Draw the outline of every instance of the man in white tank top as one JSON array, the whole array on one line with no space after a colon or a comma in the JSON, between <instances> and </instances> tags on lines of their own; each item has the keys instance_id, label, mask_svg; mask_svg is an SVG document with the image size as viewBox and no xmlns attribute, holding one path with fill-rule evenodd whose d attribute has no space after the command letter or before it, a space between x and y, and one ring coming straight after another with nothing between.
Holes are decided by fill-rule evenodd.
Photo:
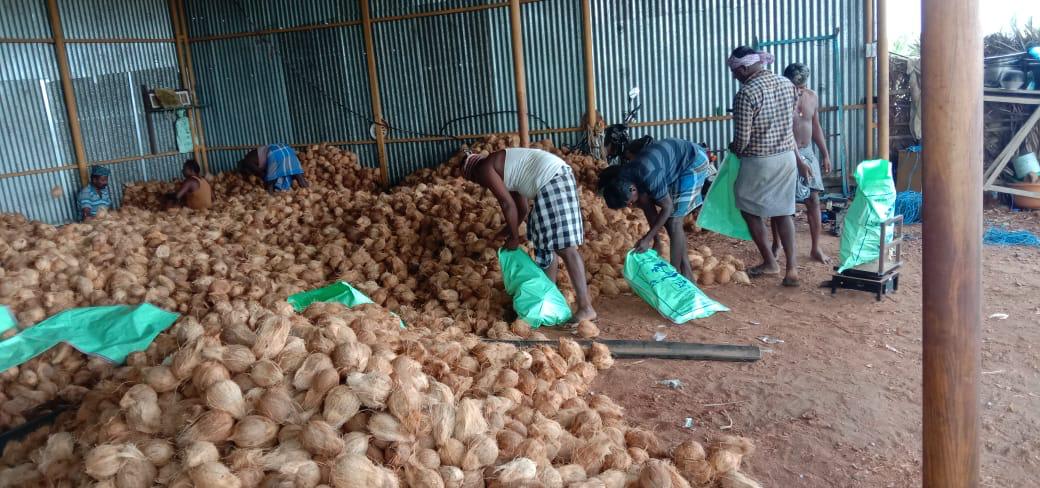
<instances>
[{"instance_id":1,"label":"man in white tank top","mask_svg":"<svg viewBox=\"0 0 1040 488\"><path fill-rule=\"evenodd\" d=\"M463 165L463 176L490 190L500 204L507 224L495 237L505 239L504 248L516 249L521 241L519 225L527 220L527 238L535 249L535 262L556 282L558 270L557 255L563 259L576 294L577 310L573 315L574 322L586 319L593 320L597 316L588 295L587 282L583 260L577 249L584 241L583 222L576 184L571 168L562 159L546 151L522 148L510 148L487 155L473 154L468 156ZM527 203L533 200L533 209Z\"/></svg>"}]
</instances>

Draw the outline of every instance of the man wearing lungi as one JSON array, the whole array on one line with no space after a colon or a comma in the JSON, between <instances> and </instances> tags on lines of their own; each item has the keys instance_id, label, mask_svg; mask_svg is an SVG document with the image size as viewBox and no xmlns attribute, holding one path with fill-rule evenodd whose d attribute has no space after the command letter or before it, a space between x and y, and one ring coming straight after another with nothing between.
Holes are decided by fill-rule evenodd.
<instances>
[{"instance_id":1,"label":"man wearing lungi","mask_svg":"<svg viewBox=\"0 0 1040 488\"><path fill-rule=\"evenodd\" d=\"M302 189L310 186L305 178L303 170L294 150L286 144L277 143L259 147L247 153L245 157L239 162L239 168L243 173L257 176L264 182L265 188L269 191L286 191L291 189L294 180Z\"/></svg>"},{"instance_id":2,"label":"man wearing lungi","mask_svg":"<svg viewBox=\"0 0 1040 488\"><path fill-rule=\"evenodd\" d=\"M535 261L555 284L557 279L558 265L557 255L564 260L577 300L577 310L572 316L572 321L593 320L598 316L591 305L583 260L577 249L584 241L583 220L574 175L567 163L553 154L542 150L522 148L510 148L487 155L471 154L465 160L462 168L464 177L490 190L500 204L507 225L495 236L505 238L505 249L516 249L520 243L519 225L527 219L527 237L535 249ZM533 208L529 207L528 200L533 200Z\"/></svg>"},{"instance_id":3,"label":"man wearing lungi","mask_svg":"<svg viewBox=\"0 0 1040 488\"><path fill-rule=\"evenodd\" d=\"M820 202L820 193L824 191L822 175L831 171L831 163L824 133L819 120L819 99L817 94L806 86L810 73L809 68L800 63L792 63L784 69L784 76L796 86L799 96L794 114L793 131L798 150L802 158L810 167L812 174L809 178L799 177L796 193L796 203L805 203L812 244L810 258L822 263L829 263L829 257L824 254L819 246L819 238L822 226ZM774 226L772 250L775 255L779 249L779 240ZM820 157L818 158L812 147L813 143L818 148Z\"/></svg>"},{"instance_id":4,"label":"man wearing lungi","mask_svg":"<svg viewBox=\"0 0 1040 488\"><path fill-rule=\"evenodd\" d=\"M793 287L799 286L793 217L795 210L795 191L799 172L807 178L811 176L811 171L798 154L792 128L792 119L799 92L790 81L767 70L764 66L773 62L773 56L766 52L757 52L744 45L734 50L726 62L741 86L734 100L734 138L729 147L742 161L734 190L735 200L747 223L752 237L763 259L763 263L748 270L751 277L780 273L780 268L769 245L765 220L770 218L779 235L786 257L786 272L782 285Z\"/></svg>"},{"instance_id":5,"label":"man wearing lungi","mask_svg":"<svg viewBox=\"0 0 1040 488\"><path fill-rule=\"evenodd\" d=\"M645 138L614 147L619 142L617 138L607 144L608 154L620 153L626 162L619 166L611 166L600 173L599 189L610 209L620 209L635 204L641 208L650 226L650 231L635 244L635 252L644 252L651 247L658 248L660 230L666 228L670 243L670 262L684 276L694 282L694 277L687 250L687 240L683 226L683 219L702 204L702 187L713 170L708 157L698 144L678 139L666 139L650 142Z\"/></svg>"}]
</instances>

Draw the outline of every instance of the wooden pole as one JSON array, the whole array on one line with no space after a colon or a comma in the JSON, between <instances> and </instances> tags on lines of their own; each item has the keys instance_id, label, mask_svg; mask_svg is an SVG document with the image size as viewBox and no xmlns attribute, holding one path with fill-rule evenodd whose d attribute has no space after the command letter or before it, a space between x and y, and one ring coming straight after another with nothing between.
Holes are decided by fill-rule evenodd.
<instances>
[{"instance_id":1,"label":"wooden pole","mask_svg":"<svg viewBox=\"0 0 1040 488\"><path fill-rule=\"evenodd\" d=\"M78 113L75 95L72 83L72 77L68 59L65 40L56 0L48 0L47 4L59 73L67 114L76 161L80 174L81 184L86 185L89 181L89 171Z\"/></svg>"},{"instance_id":2,"label":"wooden pole","mask_svg":"<svg viewBox=\"0 0 1040 488\"><path fill-rule=\"evenodd\" d=\"M189 86L185 87L190 91L192 103L198 104L198 99L196 89L196 80L193 65L192 54L190 42L190 33L188 23L188 17L183 0L174 0L179 11L178 17L181 25L181 29L187 39L183 42L186 72L188 78ZM204 174L210 174L210 166L208 160L208 151L206 145L205 134L201 114L197 114L198 116L194 118L194 122L202 159L200 162Z\"/></svg>"},{"instance_id":3,"label":"wooden pole","mask_svg":"<svg viewBox=\"0 0 1040 488\"><path fill-rule=\"evenodd\" d=\"M875 60L875 53L868 52L865 60L866 64L865 70L866 78L865 86L866 94L865 131L865 138L866 160L874 159L875 149L874 129L875 125L874 100ZM864 0L864 20L865 30L864 41L867 46L873 46L875 38L874 11L874 0Z\"/></svg>"},{"instance_id":4,"label":"wooden pole","mask_svg":"<svg viewBox=\"0 0 1040 488\"><path fill-rule=\"evenodd\" d=\"M878 79L878 106L877 119L878 129L877 133L879 157L891 161L890 150L890 114L889 48L887 23L888 13L887 0L877 0L878 4L877 11L878 47L877 51Z\"/></svg>"},{"instance_id":5,"label":"wooden pole","mask_svg":"<svg viewBox=\"0 0 1040 488\"><path fill-rule=\"evenodd\" d=\"M386 151L384 123L377 70L369 0L360 0L362 19L362 24L366 55L372 112L376 124L375 135L381 179L384 186L389 186L388 164Z\"/></svg>"},{"instance_id":6,"label":"wooden pole","mask_svg":"<svg viewBox=\"0 0 1040 488\"><path fill-rule=\"evenodd\" d=\"M182 87L190 90L190 79L185 54L185 46L187 43L187 35L183 28L180 15L180 10L177 4L178 0L169 0L169 5L171 16L171 22L173 26L175 38L175 45ZM189 119L189 126L191 131L194 159L202 164L201 150L198 143L196 121L197 113L193 108L187 111Z\"/></svg>"},{"instance_id":7,"label":"wooden pole","mask_svg":"<svg viewBox=\"0 0 1040 488\"><path fill-rule=\"evenodd\" d=\"M923 141L927 149L923 154L923 428L923 486L927 488L975 488L979 483L978 426L978 386L980 359L982 214L983 103L982 44L978 0L922 0L922 53ZM956 66L966 66L974 69L950 69Z\"/></svg>"},{"instance_id":8,"label":"wooden pole","mask_svg":"<svg viewBox=\"0 0 1040 488\"><path fill-rule=\"evenodd\" d=\"M587 115L590 129L596 121L597 107L595 84L595 76L593 50L592 19L590 0L581 0L583 29L583 42L585 62L585 80Z\"/></svg>"},{"instance_id":9,"label":"wooden pole","mask_svg":"<svg viewBox=\"0 0 1040 488\"><path fill-rule=\"evenodd\" d=\"M528 147L530 143L530 137L528 123L528 112L522 36L522 22L520 6L520 0L510 0L510 19L514 75L516 90L516 102L518 117L518 129L521 147Z\"/></svg>"}]
</instances>

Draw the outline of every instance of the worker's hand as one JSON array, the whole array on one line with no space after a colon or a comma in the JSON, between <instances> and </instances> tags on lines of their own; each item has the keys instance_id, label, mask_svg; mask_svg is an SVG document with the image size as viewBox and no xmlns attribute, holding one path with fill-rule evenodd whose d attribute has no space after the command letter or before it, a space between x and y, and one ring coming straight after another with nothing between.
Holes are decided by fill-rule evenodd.
<instances>
[{"instance_id":1,"label":"worker's hand","mask_svg":"<svg viewBox=\"0 0 1040 488\"><path fill-rule=\"evenodd\" d=\"M506 240L503 247L509 250L514 250L518 248L520 243L520 238L511 234Z\"/></svg>"},{"instance_id":2,"label":"worker's hand","mask_svg":"<svg viewBox=\"0 0 1040 488\"><path fill-rule=\"evenodd\" d=\"M649 249L654 245L654 237L648 235L636 242L635 249L636 253L641 253L645 252Z\"/></svg>"},{"instance_id":3,"label":"worker's hand","mask_svg":"<svg viewBox=\"0 0 1040 488\"><path fill-rule=\"evenodd\" d=\"M798 169L800 175L808 180L812 180L812 174L813 176L812 168L803 160L799 158L798 165Z\"/></svg>"},{"instance_id":4,"label":"worker's hand","mask_svg":"<svg viewBox=\"0 0 1040 488\"><path fill-rule=\"evenodd\" d=\"M830 174L832 167L829 155L823 157L821 162L823 174Z\"/></svg>"}]
</instances>

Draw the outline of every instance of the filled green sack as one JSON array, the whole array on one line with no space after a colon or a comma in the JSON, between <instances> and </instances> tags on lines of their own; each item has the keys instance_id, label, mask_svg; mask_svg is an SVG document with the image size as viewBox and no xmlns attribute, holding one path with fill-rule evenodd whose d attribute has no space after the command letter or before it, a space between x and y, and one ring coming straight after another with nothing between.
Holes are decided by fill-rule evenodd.
<instances>
[{"instance_id":1,"label":"filled green sack","mask_svg":"<svg viewBox=\"0 0 1040 488\"><path fill-rule=\"evenodd\" d=\"M59 313L29 328L6 340L0 341L0 371L20 365L63 341L85 354L99 356L117 364L122 364L130 353L145 350L157 335L175 322L180 315L166 311L152 305L145 303L135 306L107 306L69 309Z\"/></svg>"},{"instance_id":2,"label":"filled green sack","mask_svg":"<svg viewBox=\"0 0 1040 488\"><path fill-rule=\"evenodd\" d=\"M559 289L537 265L523 249L509 250L502 248L498 254L505 290L512 297L514 308L519 318L526 322L533 328L556 325L567 322L572 316L571 310Z\"/></svg>"},{"instance_id":3,"label":"filled green sack","mask_svg":"<svg viewBox=\"0 0 1040 488\"><path fill-rule=\"evenodd\" d=\"M301 292L288 297L287 301L294 309L298 313L302 312L313 303L322 302L333 302L342 304L349 308L355 307L366 304L375 304L369 297L346 282L339 281L322 288ZM405 325L402 319L400 326L404 329Z\"/></svg>"},{"instance_id":4,"label":"filled green sack","mask_svg":"<svg viewBox=\"0 0 1040 488\"><path fill-rule=\"evenodd\" d=\"M887 160L872 160L860 163L855 170L854 177L857 184L856 192L845 216L841 240L839 273L851 268L880 259L880 246L881 222L893 217L897 193L892 176L891 165ZM887 235L892 236L891 230Z\"/></svg>"},{"instance_id":5,"label":"filled green sack","mask_svg":"<svg viewBox=\"0 0 1040 488\"><path fill-rule=\"evenodd\" d=\"M730 311L727 307L711 299L666 261L659 257L656 251L650 250L640 253L631 250L626 257L623 274L630 287L642 298L666 318L678 325L691 320L708 317L717 312Z\"/></svg>"},{"instance_id":6,"label":"filled green sack","mask_svg":"<svg viewBox=\"0 0 1040 488\"><path fill-rule=\"evenodd\" d=\"M740 169L740 159L730 151L726 157L709 189L697 219L697 225L705 229L734 238L744 240L751 240L750 232L741 212L736 206L734 188Z\"/></svg>"}]
</instances>

